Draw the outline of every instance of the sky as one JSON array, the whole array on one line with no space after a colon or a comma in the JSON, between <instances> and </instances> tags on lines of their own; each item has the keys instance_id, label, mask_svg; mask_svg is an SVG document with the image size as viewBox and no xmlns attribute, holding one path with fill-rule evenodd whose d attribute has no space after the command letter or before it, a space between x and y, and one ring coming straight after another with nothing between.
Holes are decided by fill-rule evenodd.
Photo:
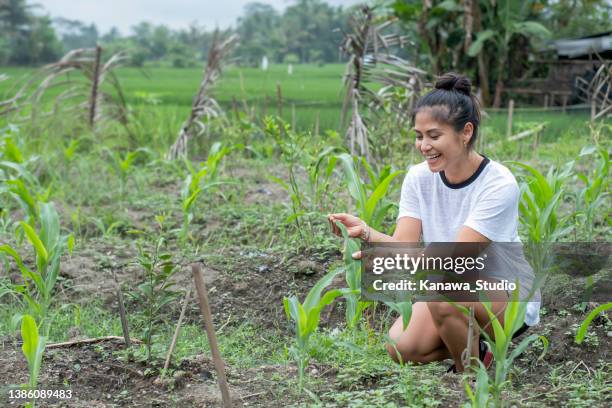
<instances>
[{"instance_id":1,"label":"sky","mask_svg":"<svg viewBox=\"0 0 612 408\"><path fill-rule=\"evenodd\" d=\"M148 21L155 24L163 24L175 29L188 27L190 23L195 22L208 29L221 28L226 28L234 24L237 18L241 16L245 5L254 0L84 0L36 0L28 3L38 4L43 7L36 12L49 14L52 18L57 17L62 17L73 20L79 20L88 24L95 23L100 33L106 33L111 27L116 26L123 35L130 34L130 27L142 21ZM295 1L291 0L259 0L258 2L271 5L280 11ZM364 2L357 0L326 0L327 3L336 6L341 5L345 7Z\"/></svg>"}]
</instances>

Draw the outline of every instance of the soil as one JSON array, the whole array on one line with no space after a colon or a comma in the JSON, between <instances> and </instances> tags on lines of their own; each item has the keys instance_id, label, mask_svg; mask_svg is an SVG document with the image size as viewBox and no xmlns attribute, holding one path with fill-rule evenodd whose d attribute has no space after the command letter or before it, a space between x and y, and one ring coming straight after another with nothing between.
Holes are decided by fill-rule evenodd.
<instances>
[{"instance_id":1,"label":"soil","mask_svg":"<svg viewBox=\"0 0 612 408\"><path fill-rule=\"evenodd\" d=\"M217 383L213 361L208 357L199 354L183 361L178 366L170 367L173 373L170 378L160 379L158 374L162 367L154 365L148 367L143 363L113 357L116 352L124 348L122 341L114 340L91 344L46 350L39 380L44 389L59 390L72 390L71 399L39 399L36 406L73 407L83 408L100 407L218 407L222 405L222 399ZM234 406L270 406L270 394L266 390L267 384L275 374L286 378L296 375L294 367L263 366L256 369L238 370L226 366L226 371ZM28 367L19 347L6 344L0 351L3 377L15 384L27 382ZM24 400L8 400L8 392L4 393L0 400L0 406L22 406Z\"/></svg>"},{"instance_id":2,"label":"soil","mask_svg":"<svg viewBox=\"0 0 612 408\"><path fill-rule=\"evenodd\" d=\"M159 380L160 361L148 366L127 357L121 341L114 340L90 344L79 344L69 347L48 349L44 357L39 383L46 389L73 389L71 400L39 400L37 406L96 407L216 407L221 405L214 367L209 356L199 355L184 360L172 368L172 378ZM200 260L204 266L204 274L216 326L247 319L257 326L290 334L292 327L286 320L282 304L283 296L297 294L302 298L319 278L323 276L340 257L338 250L313 250L294 255L235 246L216 251L213 257L204 254L197 259L184 259L176 279L178 288L187 288L193 284L189 263ZM553 367L564 366L563 372L587 375L602 361L611 361L612 332L606 317L596 318L589 330L597 336L598 344L575 345L572 335L585 314L569 310L574 303L567 298L555 298L544 304L547 312L537 330L522 335L518 341L533 333L545 334L551 343L543 359L538 361L539 349L531 347L516 362L516 368L522 377L519 385L529 391L529 398L550 406L550 389L542 385ZM113 267L124 288L139 282L141 271L132 263L138 252L132 241L116 238L89 239L87 248L76 252L62 263L58 297L74 303L89 302L92 296L100 297L107 307L116 310L115 285L111 271ZM235 406L285 407L289 402L277 384L297 375L295 365L284 366L262 366L245 369L226 367L228 379ZM28 368L19 345L13 337L5 337L0 350L0 388L27 382ZM244 195L247 202L276 203L287 199L286 193L275 184L260 180ZM440 376L447 389L441 406L457 406L458 401L465 400L463 383L457 380L458 376L444 375L445 368L440 364ZM310 376L324 379L322 388L328 390L342 390L336 379L337 370L314 362L309 368ZM343 323L342 307L333 306L324 314L320 326L332 328ZM385 377L381 375L356 380L373 390ZM200 322L199 310L194 302L187 312L186 322ZM23 401L7 400L8 392L2 392L0 406L21 406ZM215 221L204 228L209 232L222 225ZM557 390L554 398L564 399L564 390ZM341 277L332 286L344 286ZM132 213L133 217L142 219L142 213Z\"/></svg>"}]
</instances>

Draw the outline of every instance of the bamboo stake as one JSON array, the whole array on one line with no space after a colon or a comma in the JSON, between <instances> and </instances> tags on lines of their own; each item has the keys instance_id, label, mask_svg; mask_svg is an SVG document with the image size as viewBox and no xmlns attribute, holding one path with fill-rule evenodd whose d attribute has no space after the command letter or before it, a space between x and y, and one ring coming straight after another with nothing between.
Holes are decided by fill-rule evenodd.
<instances>
[{"instance_id":1,"label":"bamboo stake","mask_svg":"<svg viewBox=\"0 0 612 408\"><path fill-rule=\"evenodd\" d=\"M161 378L163 378L169 366L170 360L177 342L180 331L189 300L191 293L191 287L189 287L185 295L183 302L182 308L180 314L169 349L167 353L166 359L161 374Z\"/></svg>"},{"instance_id":2,"label":"bamboo stake","mask_svg":"<svg viewBox=\"0 0 612 408\"><path fill-rule=\"evenodd\" d=\"M514 104L514 100L510 98L508 110L507 129L507 138L510 138L512 134L513 118Z\"/></svg>"},{"instance_id":3,"label":"bamboo stake","mask_svg":"<svg viewBox=\"0 0 612 408\"><path fill-rule=\"evenodd\" d=\"M591 122L594 122L596 114L596 103L594 99L591 102Z\"/></svg>"},{"instance_id":4,"label":"bamboo stake","mask_svg":"<svg viewBox=\"0 0 612 408\"><path fill-rule=\"evenodd\" d=\"M200 310L202 315L210 346L214 364L217 372L219 386L222 396L224 408L228 408L232 406L225 370L225 366L219 351L216 336L214 329L208 298L208 296L200 264L192 264L192 272L199 300Z\"/></svg>"},{"instance_id":5,"label":"bamboo stake","mask_svg":"<svg viewBox=\"0 0 612 408\"><path fill-rule=\"evenodd\" d=\"M120 317L125 343L128 348L131 347L131 342L129 334L129 329L126 317L123 295L118 281L116 275L114 268L111 268L116 288L117 297L119 306Z\"/></svg>"},{"instance_id":6,"label":"bamboo stake","mask_svg":"<svg viewBox=\"0 0 612 408\"><path fill-rule=\"evenodd\" d=\"M291 116L292 118L291 127L294 132L296 128L296 115L295 104L292 104L291 107Z\"/></svg>"},{"instance_id":7,"label":"bamboo stake","mask_svg":"<svg viewBox=\"0 0 612 408\"><path fill-rule=\"evenodd\" d=\"M473 343L474 331L474 308L470 306L468 320L468 324L467 343L466 348L462 354L462 363L464 367L464 370L468 368L471 364Z\"/></svg>"}]
</instances>

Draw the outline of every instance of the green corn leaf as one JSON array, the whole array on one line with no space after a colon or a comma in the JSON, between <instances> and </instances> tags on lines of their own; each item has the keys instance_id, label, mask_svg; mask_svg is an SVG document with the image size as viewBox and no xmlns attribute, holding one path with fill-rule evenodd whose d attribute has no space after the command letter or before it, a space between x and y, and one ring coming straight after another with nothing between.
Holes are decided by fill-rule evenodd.
<instances>
[{"instance_id":1,"label":"green corn leaf","mask_svg":"<svg viewBox=\"0 0 612 408\"><path fill-rule=\"evenodd\" d=\"M50 253L54 251L59 241L60 232L59 217L53 203L40 203L40 222L41 226L40 233L40 238L44 246Z\"/></svg>"},{"instance_id":2,"label":"green corn leaf","mask_svg":"<svg viewBox=\"0 0 612 408\"><path fill-rule=\"evenodd\" d=\"M520 283L517 281L515 290L512 292L511 297L508 302L504 314L504 332L507 338L511 338L515 331L520 327L524 320L524 314L527 307L519 302L519 287Z\"/></svg>"},{"instance_id":3,"label":"green corn leaf","mask_svg":"<svg viewBox=\"0 0 612 408\"><path fill-rule=\"evenodd\" d=\"M578 330L574 341L578 344L582 343L586 335L589 326L592 321L601 313L612 308L612 302L610 303L602 304L590 312L580 326Z\"/></svg>"},{"instance_id":4,"label":"green corn leaf","mask_svg":"<svg viewBox=\"0 0 612 408\"><path fill-rule=\"evenodd\" d=\"M365 213L365 207L367 200L366 195L361 178L359 176L354 166L353 157L346 153L344 153L338 156L344 170L346 182L351 195L355 200L357 206L361 213Z\"/></svg>"},{"instance_id":5,"label":"green corn leaf","mask_svg":"<svg viewBox=\"0 0 612 408\"><path fill-rule=\"evenodd\" d=\"M546 337L534 334L522 340L514 349L507 359L506 363L509 367L517 357L523 353L527 347L537 340L541 340L545 348L538 359L540 359L547 353L549 343Z\"/></svg>"},{"instance_id":6,"label":"green corn leaf","mask_svg":"<svg viewBox=\"0 0 612 408\"><path fill-rule=\"evenodd\" d=\"M21 321L21 333L23 341L22 350L27 360L29 365L32 365L35 359L36 350L38 347L39 338L38 329L35 320L29 315L23 315Z\"/></svg>"},{"instance_id":7,"label":"green corn leaf","mask_svg":"<svg viewBox=\"0 0 612 408\"><path fill-rule=\"evenodd\" d=\"M23 340L22 351L28 363L30 377L29 382L30 388L35 388L36 386L45 347L45 337L39 335L38 328L34 319L29 315L23 315L21 322L21 333Z\"/></svg>"},{"instance_id":8,"label":"green corn leaf","mask_svg":"<svg viewBox=\"0 0 612 408\"><path fill-rule=\"evenodd\" d=\"M339 273L343 271L340 267L337 269L333 270L324 276L311 288L306 297L303 304L306 312L308 312L313 309L320 304L321 299L321 295L323 291L333 280Z\"/></svg>"},{"instance_id":9,"label":"green corn leaf","mask_svg":"<svg viewBox=\"0 0 612 408\"><path fill-rule=\"evenodd\" d=\"M495 345L498 355L503 352L507 339L505 332L501 324L496 316L491 309L491 305L490 302L481 302L489 316L490 321L494 331L495 339Z\"/></svg>"},{"instance_id":10,"label":"green corn leaf","mask_svg":"<svg viewBox=\"0 0 612 408\"><path fill-rule=\"evenodd\" d=\"M36 252L37 258L37 264L39 271L43 271L48 262L48 253L44 245L35 230L28 224L22 221L20 223L26 235L26 236L34 248Z\"/></svg>"},{"instance_id":11,"label":"green corn leaf","mask_svg":"<svg viewBox=\"0 0 612 408\"><path fill-rule=\"evenodd\" d=\"M183 203L183 210L185 211L189 211L198 197L202 190L198 187Z\"/></svg>"},{"instance_id":12,"label":"green corn leaf","mask_svg":"<svg viewBox=\"0 0 612 408\"><path fill-rule=\"evenodd\" d=\"M393 173L388 175L376 188L369 198L367 199L365 207L366 223L371 223L373 214L375 209L378 204L384 197L391 183L395 177L402 173L401 171L397 171Z\"/></svg>"}]
</instances>

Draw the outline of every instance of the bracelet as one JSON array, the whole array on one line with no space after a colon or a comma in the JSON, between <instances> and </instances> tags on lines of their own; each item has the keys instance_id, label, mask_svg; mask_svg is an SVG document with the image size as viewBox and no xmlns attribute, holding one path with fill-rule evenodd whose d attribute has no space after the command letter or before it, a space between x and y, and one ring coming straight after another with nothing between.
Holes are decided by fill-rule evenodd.
<instances>
[{"instance_id":1,"label":"bracelet","mask_svg":"<svg viewBox=\"0 0 612 408\"><path fill-rule=\"evenodd\" d=\"M363 227L362 231L360 235L360 239L365 242L368 242L370 237L370 228L365 221L362 221Z\"/></svg>"}]
</instances>

